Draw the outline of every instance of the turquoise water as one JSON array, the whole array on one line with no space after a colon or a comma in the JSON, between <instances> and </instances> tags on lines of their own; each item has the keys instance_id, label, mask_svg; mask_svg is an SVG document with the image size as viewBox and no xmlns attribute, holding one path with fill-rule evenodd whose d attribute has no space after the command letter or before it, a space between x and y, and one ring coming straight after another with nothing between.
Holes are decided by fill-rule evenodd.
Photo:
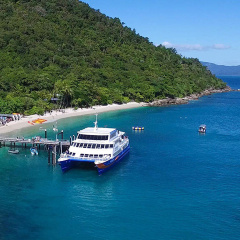
<instances>
[{"instance_id":1,"label":"turquoise water","mask_svg":"<svg viewBox=\"0 0 240 240\"><path fill-rule=\"evenodd\" d=\"M62 175L60 166L52 166L47 164L47 153L42 150L38 156L31 157L29 149L20 149L20 155L8 155L6 146L0 149L0 240L65 239L91 239L108 240L136 239L140 240L151 239L215 239L239 239L240 233L240 161L239 157L240 139L240 92L229 92L204 97L197 101L193 101L186 105L177 106L144 108L105 113L99 115L99 126L115 127L126 132L130 138L131 146L130 154L121 162L108 172L99 177L95 169L74 169ZM93 126L94 116L85 116L58 121L58 128L63 129L66 138L76 133L76 131L87 126ZM23 131L17 131L12 135L19 136L45 135L37 125ZM222 77L233 88L240 89L240 77ZM207 135L199 135L197 131L200 124L207 124ZM141 132L132 132L131 127L135 125L144 126L145 130ZM53 123L47 123L44 127L51 129ZM54 138L54 133L49 130L49 137Z\"/></svg>"}]
</instances>

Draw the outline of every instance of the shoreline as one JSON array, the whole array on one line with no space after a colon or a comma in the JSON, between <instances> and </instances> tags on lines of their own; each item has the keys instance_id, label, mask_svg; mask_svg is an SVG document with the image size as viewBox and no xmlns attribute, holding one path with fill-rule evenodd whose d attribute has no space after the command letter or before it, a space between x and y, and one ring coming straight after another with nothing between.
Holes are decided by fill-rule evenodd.
<instances>
[{"instance_id":1,"label":"shoreline","mask_svg":"<svg viewBox=\"0 0 240 240\"><path fill-rule=\"evenodd\" d=\"M19 129L28 128L32 126L31 122L39 118L47 120L46 123L57 121L57 120L66 118L79 116L90 115L98 113L121 110L135 108L147 106L160 106L179 105L186 104L192 100L197 100L201 97L215 93L220 93L234 91L240 91L238 90L234 90L227 86L226 88L222 89L208 89L198 94L192 94L188 96L181 98L169 98L161 99L154 101L150 103L143 103L131 102L123 104L113 104L104 106L98 105L91 108L80 108L76 110L72 108L68 108L63 111L57 111L55 110L51 113L47 113L42 116L40 115L34 115L26 116L18 120L10 122L4 126L0 126L0 134L4 134L12 132ZM37 125L44 125L44 123Z\"/></svg>"},{"instance_id":2,"label":"shoreline","mask_svg":"<svg viewBox=\"0 0 240 240\"><path fill-rule=\"evenodd\" d=\"M76 110L72 108L68 108L63 111L65 112L53 110L52 113L47 113L42 116L40 115L32 115L24 117L23 116L20 120L12 121L3 126L0 126L0 134L4 134L12 132L20 129L27 128L31 127L35 125L44 126L44 124L47 123L55 121L66 118L79 116L90 115L98 113L128 109L142 107L148 105L145 103L129 102L129 103L118 105L120 104L114 104L103 106L94 106L91 108L80 108ZM40 124L31 124L32 121L37 119L39 118L47 120L45 123Z\"/></svg>"},{"instance_id":3,"label":"shoreline","mask_svg":"<svg viewBox=\"0 0 240 240\"><path fill-rule=\"evenodd\" d=\"M237 90L233 90L228 86L223 89L212 89L212 88L204 90L203 92L199 93L192 94L188 96L181 98L170 98L160 99L147 104L149 106L161 106L176 105L180 105L189 103L189 101L193 100L197 100L201 97L213 94L214 93L220 93L234 91L239 91Z\"/></svg>"}]
</instances>

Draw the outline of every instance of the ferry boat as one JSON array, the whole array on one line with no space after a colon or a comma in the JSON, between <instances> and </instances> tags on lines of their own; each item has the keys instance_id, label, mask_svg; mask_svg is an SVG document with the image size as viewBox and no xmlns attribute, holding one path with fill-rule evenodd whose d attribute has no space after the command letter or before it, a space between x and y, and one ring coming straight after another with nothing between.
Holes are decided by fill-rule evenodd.
<instances>
[{"instance_id":1,"label":"ferry boat","mask_svg":"<svg viewBox=\"0 0 240 240\"><path fill-rule=\"evenodd\" d=\"M129 152L130 148L129 144L129 140L125 133L114 128L98 128L97 115L96 113L96 121L94 122L95 126L93 127L89 127L79 131L76 138L72 143L68 151L60 155L58 162L61 166L62 171L65 172L79 163L86 163L93 164L97 169L99 174L101 174L112 167L118 162Z\"/></svg>"}]
</instances>

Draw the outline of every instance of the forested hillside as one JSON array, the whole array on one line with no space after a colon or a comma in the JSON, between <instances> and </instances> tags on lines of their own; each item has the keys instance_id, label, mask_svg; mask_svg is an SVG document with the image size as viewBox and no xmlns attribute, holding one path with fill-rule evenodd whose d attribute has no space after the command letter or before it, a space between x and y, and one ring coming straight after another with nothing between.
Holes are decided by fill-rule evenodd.
<instances>
[{"instance_id":1,"label":"forested hillside","mask_svg":"<svg viewBox=\"0 0 240 240\"><path fill-rule=\"evenodd\" d=\"M86 107L99 104L120 103L127 102L132 100L148 102L158 98L172 97L182 97L211 87L216 88L225 88L225 83L215 77L196 59L190 59L184 58L177 54L175 49L167 49L162 46L156 47L146 38L140 36L133 30L126 26L117 18L110 18L96 10L92 9L85 3L73 0L0 0L0 112L5 113L19 112L27 114L42 113L57 106L51 102L51 98L55 97L59 98L58 104L62 107Z\"/></svg>"}]
</instances>

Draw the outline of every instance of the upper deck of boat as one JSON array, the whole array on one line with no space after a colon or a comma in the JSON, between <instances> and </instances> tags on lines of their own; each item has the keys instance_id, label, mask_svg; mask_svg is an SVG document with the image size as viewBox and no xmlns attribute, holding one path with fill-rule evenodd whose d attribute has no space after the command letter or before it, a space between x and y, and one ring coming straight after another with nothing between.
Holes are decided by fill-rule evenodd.
<instances>
[{"instance_id":1,"label":"upper deck of boat","mask_svg":"<svg viewBox=\"0 0 240 240\"><path fill-rule=\"evenodd\" d=\"M86 134L91 135L89 134L100 135L104 135L102 134L108 135L113 132L117 130L114 128L101 128L89 127L87 128L86 128L82 130L78 131L78 134Z\"/></svg>"}]
</instances>

